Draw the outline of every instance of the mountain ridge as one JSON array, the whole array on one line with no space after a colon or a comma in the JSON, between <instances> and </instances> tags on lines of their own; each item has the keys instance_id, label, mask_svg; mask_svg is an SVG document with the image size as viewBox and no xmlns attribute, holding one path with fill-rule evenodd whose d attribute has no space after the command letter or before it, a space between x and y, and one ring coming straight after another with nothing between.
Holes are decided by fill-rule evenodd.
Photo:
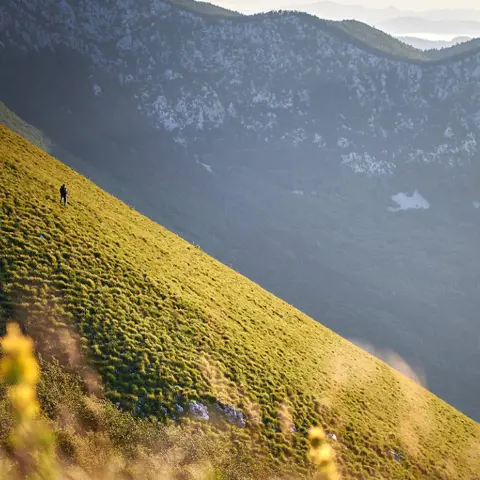
<instances>
[{"instance_id":1,"label":"mountain ridge","mask_svg":"<svg viewBox=\"0 0 480 480\"><path fill-rule=\"evenodd\" d=\"M311 13L321 18L327 18L333 20L343 20L352 18L381 28L384 22L393 22L393 24L403 17L411 18L413 22L424 22L427 28L420 31L424 33L433 33L428 28L428 22L445 22L446 28L442 33L447 33L452 26L466 20L471 21L480 21L480 11L477 9L462 9L454 8L418 10L405 10L401 8L392 7L380 8L371 8L352 3L350 5L328 1L321 1L308 4L296 5L292 5L288 8L292 10L299 10Z\"/></svg>"},{"instance_id":2,"label":"mountain ridge","mask_svg":"<svg viewBox=\"0 0 480 480\"><path fill-rule=\"evenodd\" d=\"M429 39L412 36L400 36L396 37L403 42L422 50L430 50L435 49L437 50L450 47L473 40L473 38L464 36L455 37L450 40L429 40Z\"/></svg>"},{"instance_id":3,"label":"mountain ridge","mask_svg":"<svg viewBox=\"0 0 480 480\"><path fill-rule=\"evenodd\" d=\"M466 55L474 55L479 52L480 48L474 48L470 51L464 51L458 53L450 47L442 50L442 54L431 57L422 51L410 46L406 49L393 35L387 34L376 28L356 20L346 20L340 21L324 20L310 13L290 10L282 10L250 15L246 15L204 2L198 2L194 0L163 0L164 4L188 13L202 17L206 22L217 21L222 19L241 22L250 22L254 19L262 20L277 15L298 15L305 20L312 21L330 33L336 35L341 39L346 40L350 43L367 51L393 59L404 60L414 63L423 62L439 64L443 61L456 61ZM382 37L382 40L387 39L392 44L385 49L376 47L375 40L379 40L379 33ZM157 2L153 8L160 8L161 2ZM365 38L372 38L374 41L366 41ZM364 30L361 34L357 34L360 30ZM5 11L7 19L9 13Z\"/></svg>"},{"instance_id":4,"label":"mountain ridge","mask_svg":"<svg viewBox=\"0 0 480 480\"><path fill-rule=\"evenodd\" d=\"M480 22L478 21L467 19L461 21L433 20L415 17L401 17L378 23L378 27L386 30L393 34L401 34L405 33L414 34L427 32L433 34L437 34L467 35L477 37L480 35Z\"/></svg>"}]
</instances>

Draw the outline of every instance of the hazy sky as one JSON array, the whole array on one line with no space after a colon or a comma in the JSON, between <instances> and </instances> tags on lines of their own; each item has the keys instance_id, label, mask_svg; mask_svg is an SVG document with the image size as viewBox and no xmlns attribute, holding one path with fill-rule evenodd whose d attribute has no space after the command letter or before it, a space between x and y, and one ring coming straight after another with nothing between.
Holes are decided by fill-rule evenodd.
<instances>
[{"instance_id":1,"label":"hazy sky","mask_svg":"<svg viewBox=\"0 0 480 480\"><path fill-rule=\"evenodd\" d=\"M454 8L458 9L465 8L471 8L480 9L480 0L332 0L338 3L360 5L373 8L384 8L390 6L394 6L401 9L419 10L449 8ZM206 0L213 3L240 11L248 11L279 8L301 4L315 3L315 0Z\"/></svg>"}]
</instances>

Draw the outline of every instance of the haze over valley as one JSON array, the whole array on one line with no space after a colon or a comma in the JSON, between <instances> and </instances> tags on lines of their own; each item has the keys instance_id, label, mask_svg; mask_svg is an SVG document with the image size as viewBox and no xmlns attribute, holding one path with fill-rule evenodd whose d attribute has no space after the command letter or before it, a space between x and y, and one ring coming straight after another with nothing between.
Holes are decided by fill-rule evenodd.
<instances>
[{"instance_id":1,"label":"haze over valley","mask_svg":"<svg viewBox=\"0 0 480 480\"><path fill-rule=\"evenodd\" d=\"M383 2L379 4L373 2L337 1L323 0L306 2L302 0L295 2L257 2L253 3L230 0L219 0L216 4L246 13L255 13L278 9L300 11L312 14L324 19L339 21L344 20L357 20L368 24L396 37L416 37L420 40L429 40L423 43L413 40L413 46L424 49L429 48L445 48L470 39L480 36L480 10L475 3L467 4L469 8L463 8L456 3L436 3L429 6L423 2L420 6L403 2L398 2L394 5L388 5Z\"/></svg>"}]
</instances>

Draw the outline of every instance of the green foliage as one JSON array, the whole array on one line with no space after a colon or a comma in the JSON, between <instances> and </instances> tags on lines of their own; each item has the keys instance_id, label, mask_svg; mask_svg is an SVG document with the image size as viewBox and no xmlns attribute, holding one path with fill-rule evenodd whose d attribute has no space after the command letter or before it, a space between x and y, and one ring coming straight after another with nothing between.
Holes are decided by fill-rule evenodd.
<instances>
[{"instance_id":1,"label":"green foliage","mask_svg":"<svg viewBox=\"0 0 480 480\"><path fill-rule=\"evenodd\" d=\"M358 21L353 20L337 21L328 22L331 27L344 34L346 40L356 45L361 48L373 49L376 53L385 54L396 57L412 60L421 60L428 61L429 57L427 53L406 44L380 30Z\"/></svg>"},{"instance_id":2,"label":"green foliage","mask_svg":"<svg viewBox=\"0 0 480 480\"><path fill-rule=\"evenodd\" d=\"M441 478L445 471L454 472L449 478L471 479L480 464L478 425L411 381L191 245L131 209L9 130L0 126L0 311L3 319L12 318L21 323L47 357L57 357L87 381L88 388L120 405L127 418L121 425L94 414L82 398L82 385L68 387L71 400L65 400L62 376L53 369L46 376L50 383L39 387L40 402L47 415L55 420L59 411L58 399L73 405L85 428L94 431L107 424L114 447L126 450L140 439L132 422L159 419L168 424L175 419L186 426L207 432L210 439L218 435L228 438L236 451L247 452L253 466L258 458L269 462L270 468L285 471L288 467L307 475L307 430L318 425L338 436L338 442L331 442L344 477L370 478L374 470L380 479ZM176 405L198 400L209 406L211 421L206 424L176 413ZM217 400L242 410L248 420L245 430L227 423L213 406ZM71 194L68 207L60 206L57 190L65 182ZM66 431L60 437L64 455L73 455L72 439ZM76 365L70 352L78 350L89 359L88 365ZM388 450L405 451L405 461L397 462L388 455ZM61 332L74 331L69 349ZM294 428L285 429L284 421L292 422ZM105 410L116 408L104 401ZM93 379L97 370L101 379Z\"/></svg>"},{"instance_id":3,"label":"green foliage","mask_svg":"<svg viewBox=\"0 0 480 480\"><path fill-rule=\"evenodd\" d=\"M441 60L444 58L456 57L466 55L471 55L477 52L480 48L480 39L474 38L472 40L458 44L448 48L444 48L439 50L430 50L427 52L429 56L432 60Z\"/></svg>"}]
</instances>

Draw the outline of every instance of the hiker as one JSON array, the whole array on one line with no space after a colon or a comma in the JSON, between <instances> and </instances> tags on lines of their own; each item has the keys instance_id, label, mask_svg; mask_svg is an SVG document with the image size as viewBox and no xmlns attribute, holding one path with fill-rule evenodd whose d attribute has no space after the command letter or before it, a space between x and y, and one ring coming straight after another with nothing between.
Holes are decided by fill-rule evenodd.
<instances>
[{"instance_id":1,"label":"hiker","mask_svg":"<svg viewBox=\"0 0 480 480\"><path fill-rule=\"evenodd\" d=\"M60 200L61 204L63 202L65 206L67 203L67 189L65 185L66 184L62 184L60 188Z\"/></svg>"}]
</instances>

